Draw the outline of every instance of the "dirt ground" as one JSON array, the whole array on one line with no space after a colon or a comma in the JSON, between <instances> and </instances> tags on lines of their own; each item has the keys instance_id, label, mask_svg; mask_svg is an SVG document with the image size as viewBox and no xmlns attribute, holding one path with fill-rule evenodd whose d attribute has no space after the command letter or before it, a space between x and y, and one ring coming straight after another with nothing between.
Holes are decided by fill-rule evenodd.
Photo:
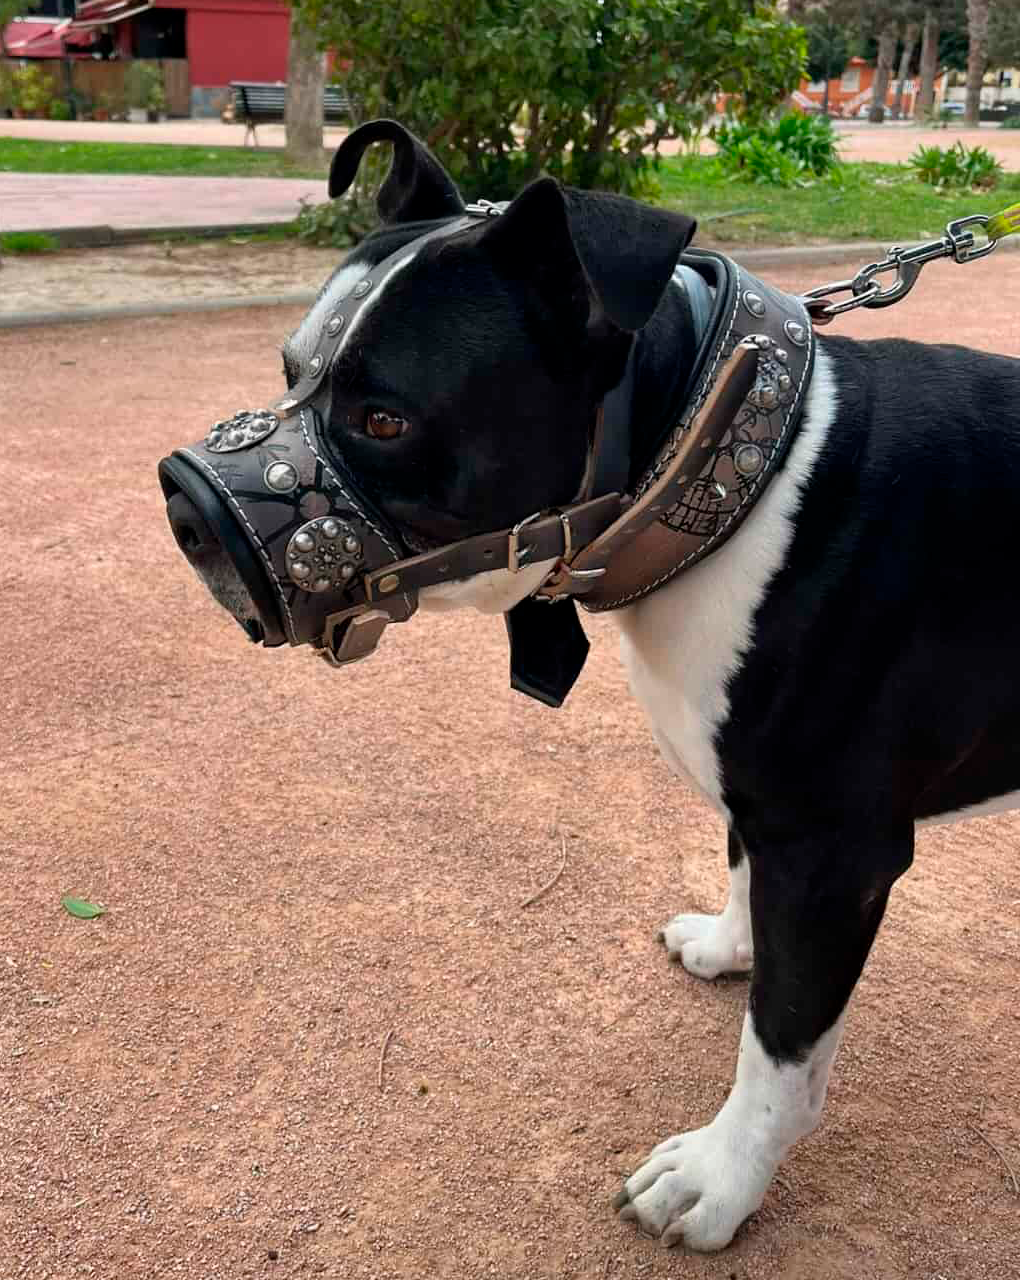
<instances>
[{"instance_id":1,"label":"dirt ground","mask_svg":"<svg viewBox=\"0 0 1020 1280\"><path fill-rule=\"evenodd\" d=\"M298 242L251 242L244 237L194 242L152 242L119 247L68 250L38 255L7 255L0 266L0 313L71 311L87 308L183 299L285 294L318 289L342 257L342 251L308 246Z\"/></svg>"},{"instance_id":2,"label":"dirt ground","mask_svg":"<svg viewBox=\"0 0 1020 1280\"><path fill-rule=\"evenodd\" d=\"M673 911L719 907L726 886L723 826L661 764L617 662L612 620L589 622L594 652L565 709L554 713L509 692L501 621L464 616L423 617L388 634L377 656L345 672L332 672L306 652L256 651L210 601L171 543L155 478L156 459L238 406L263 404L279 385L278 343L299 314L279 308L0 332L5 379L0 617L0 840L7 899L0 959L0 1273L12 1280L229 1280L323 1276L336 1280L681 1278L685 1280L1000 1280L1016 1276L1020 1199L1005 1164L1019 1172L1020 815L920 832L915 868L901 881L853 1005L822 1128L793 1151L762 1207L721 1256L667 1253L614 1218L608 1199L652 1143L709 1119L729 1089L747 983L702 983L667 963L654 932ZM962 341L1020 355L1020 254L969 267L933 266L899 308L841 322L840 331ZM107 905L100 920L74 920L59 903L70 892ZM815 271L768 275L791 289L829 276ZM521 905L560 868L563 874L531 907Z\"/></svg>"}]
</instances>

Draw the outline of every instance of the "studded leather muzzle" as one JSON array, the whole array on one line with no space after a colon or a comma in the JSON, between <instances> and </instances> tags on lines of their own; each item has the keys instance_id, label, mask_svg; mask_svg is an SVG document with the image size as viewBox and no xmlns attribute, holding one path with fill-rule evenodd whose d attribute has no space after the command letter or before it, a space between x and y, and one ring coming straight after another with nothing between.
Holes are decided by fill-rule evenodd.
<instances>
[{"instance_id":1,"label":"studded leather muzzle","mask_svg":"<svg viewBox=\"0 0 1020 1280\"><path fill-rule=\"evenodd\" d=\"M370 653L387 622L407 620L417 608L415 593L390 589L384 574L371 603L366 592L365 574L401 560L406 554L398 534L324 444L322 414L308 404L286 419L272 410L239 413L215 425L202 442L176 451L160 463L159 472L172 527L183 552L201 568L188 539L194 522L179 517L185 500L236 570L258 612L258 627L246 629L267 646L311 643L342 663Z\"/></svg>"},{"instance_id":2,"label":"studded leather muzzle","mask_svg":"<svg viewBox=\"0 0 1020 1280\"><path fill-rule=\"evenodd\" d=\"M200 572L203 539L229 559L259 617L251 623L242 622L252 639L270 646L311 644L337 666L371 654L387 623L409 619L417 608L416 564L395 528L363 490L324 437L330 414L330 368L338 353L392 276L404 269L428 241L460 233L499 210L496 206L469 206L464 216L425 234L373 266L325 318L316 346L304 363L302 378L270 410L242 411L214 425L203 441L175 452L160 462L159 472L172 530L183 552ZM444 580L445 564L427 580ZM398 562L409 574L386 572Z\"/></svg>"}]
</instances>

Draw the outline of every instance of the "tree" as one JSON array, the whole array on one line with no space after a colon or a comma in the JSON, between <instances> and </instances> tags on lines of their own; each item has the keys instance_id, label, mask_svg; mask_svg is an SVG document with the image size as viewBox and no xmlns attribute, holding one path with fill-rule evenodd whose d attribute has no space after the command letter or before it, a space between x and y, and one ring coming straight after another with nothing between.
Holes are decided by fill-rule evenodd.
<instances>
[{"instance_id":1,"label":"tree","mask_svg":"<svg viewBox=\"0 0 1020 1280\"><path fill-rule=\"evenodd\" d=\"M902 113L905 81L909 74L920 28L919 23L912 21L907 23L903 40L903 47L899 65L895 98L891 113L893 119L899 119Z\"/></svg>"},{"instance_id":2,"label":"tree","mask_svg":"<svg viewBox=\"0 0 1020 1280\"><path fill-rule=\"evenodd\" d=\"M924 117L934 110L934 81L938 63L940 23L939 10L933 6L926 9L923 24L919 71L920 83L915 102L915 117Z\"/></svg>"},{"instance_id":3,"label":"tree","mask_svg":"<svg viewBox=\"0 0 1020 1280\"><path fill-rule=\"evenodd\" d=\"M829 112L829 83L831 79L842 74L851 56L850 35L844 22L835 21L826 9L819 7L806 15L805 26L807 37L807 73L811 80L824 82L822 110L826 116Z\"/></svg>"},{"instance_id":4,"label":"tree","mask_svg":"<svg viewBox=\"0 0 1020 1280\"><path fill-rule=\"evenodd\" d=\"M717 93L730 94L738 111L761 112L779 103L799 82L805 50L803 32L779 18L773 0L619 0L415 0L414 4L381 4L376 0L293 0L316 31L320 45L351 66L344 79L347 92L361 101L365 115L391 115L425 138L469 197L505 198L542 171L579 186L638 191L649 181L650 150L669 138L691 139L708 123Z\"/></svg>"},{"instance_id":5,"label":"tree","mask_svg":"<svg viewBox=\"0 0 1020 1280\"><path fill-rule=\"evenodd\" d=\"M979 125L980 93L988 61L989 0L967 0L967 24L969 43L964 121L968 125Z\"/></svg>"},{"instance_id":6,"label":"tree","mask_svg":"<svg viewBox=\"0 0 1020 1280\"><path fill-rule=\"evenodd\" d=\"M323 157L323 94L325 78L323 56L319 50L316 29L309 25L300 10L291 11L286 97L284 117L287 155L297 164L320 164Z\"/></svg>"},{"instance_id":7,"label":"tree","mask_svg":"<svg viewBox=\"0 0 1020 1280\"><path fill-rule=\"evenodd\" d=\"M1020 66L1020 6L1001 0L991 6L989 22L989 65L1000 68Z\"/></svg>"},{"instance_id":8,"label":"tree","mask_svg":"<svg viewBox=\"0 0 1020 1280\"><path fill-rule=\"evenodd\" d=\"M887 18L879 33L878 42L878 53L873 84L872 97L868 116L870 122L882 123L885 116L885 105L892 68L898 43L899 23L896 18Z\"/></svg>"}]
</instances>

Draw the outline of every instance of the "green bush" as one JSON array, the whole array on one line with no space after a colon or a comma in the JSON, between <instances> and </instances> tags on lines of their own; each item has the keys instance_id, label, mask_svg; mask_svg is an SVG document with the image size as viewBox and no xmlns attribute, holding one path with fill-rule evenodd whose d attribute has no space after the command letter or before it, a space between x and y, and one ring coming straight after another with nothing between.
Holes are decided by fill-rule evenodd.
<instances>
[{"instance_id":1,"label":"green bush","mask_svg":"<svg viewBox=\"0 0 1020 1280\"><path fill-rule=\"evenodd\" d=\"M803 29L786 22L769 0L643 0L609 3L601 0L417 0L412 4L381 4L376 0L294 0L293 14L313 27L320 47L334 50L347 92L360 103L363 119L389 115L424 139L469 199L511 197L529 180L544 172L573 185L648 196L656 186L655 149L669 138L691 143L707 127L718 93L730 95L738 111L758 115L777 106L798 83L807 49Z\"/></svg>"},{"instance_id":2,"label":"green bush","mask_svg":"<svg viewBox=\"0 0 1020 1280\"><path fill-rule=\"evenodd\" d=\"M72 119L72 112L68 103L62 99L56 98L50 103L47 115L50 120L63 121Z\"/></svg>"},{"instance_id":3,"label":"green bush","mask_svg":"<svg viewBox=\"0 0 1020 1280\"><path fill-rule=\"evenodd\" d=\"M1020 129L1020 114L1014 114L1003 119L1000 125L1001 128L1010 129Z\"/></svg>"},{"instance_id":4,"label":"green bush","mask_svg":"<svg viewBox=\"0 0 1020 1280\"><path fill-rule=\"evenodd\" d=\"M719 154L719 161L724 170L744 180L772 185L789 186L805 183L826 175L839 167L838 139L829 119L823 116L807 116L797 112L790 112L774 121L755 124L729 120L715 128L713 135Z\"/></svg>"},{"instance_id":5,"label":"green bush","mask_svg":"<svg viewBox=\"0 0 1020 1280\"><path fill-rule=\"evenodd\" d=\"M301 209L293 227L298 238L312 244L340 248L350 247L362 239L379 222L373 198L352 194L340 199L316 204L305 199L301 199Z\"/></svg>"},{"instance_id":6,"label":"green bush","mask_svg":"<svg viewBox=\"0 0 1020 1280\"><path fill-rule=\"evenodd\" d=\"M12 76L8 66L0 62L0 114L13 110L15 105Z\"/></svg>"},{"instance_id":7,"label":"green bush","mask_svg":"<svg viewBox=\"0 0 1020 1280\"><path fill-rule=\"evenodd\" d=\"M125 80L125 94L129 107L154 111L163 110L166 104L166 100L162 71L157 63L135 60L128 65Z\"/></svg>"},{"instance_id":8,"label":"green bush","mask_svg":"<svg viewBox=\"0 0 1020 1280\"><path fill-rule=\"evenodd\" d=\"M920 180L941 189L954 188L991 189L997 186L1003 172L1003 166L987 149L978 145L968 148L959 139L952 147L945 149L935 146L919 146L906 162Z\"/></svg>"},{"instance_id":9,"label":"green bush","mask_svg":"<svg viewBox=\"0 0 1020 1280\"><path fill-rule=\"evenodd\" d=\"M51 80L40 67L27 64L15 69L10 75L12 103L15 108L30 116L45 116L54 97Z\"/></svg>"}]
</instances>

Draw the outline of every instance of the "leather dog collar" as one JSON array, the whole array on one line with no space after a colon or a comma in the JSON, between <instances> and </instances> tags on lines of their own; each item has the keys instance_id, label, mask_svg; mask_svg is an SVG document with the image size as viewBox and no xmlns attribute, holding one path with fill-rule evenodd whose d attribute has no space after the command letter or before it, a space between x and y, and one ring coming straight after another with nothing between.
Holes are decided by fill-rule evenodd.
<instances>
[{"instance_id":1,"label":"leather dog collar","mask_svg":"<svg viewBox=\"0 0 1020 1280\"><path fill-rule=\"evenodd\" d=\"M684 263L713 271L724 322L708 338L700 358L701 374L681 418L642 477L619 519L570 559L537 593L549 601L573 594L590 612L620 608L649 594L723 544L735 532L782 463L796 429L813 365L814 337L808 314L800 299L771 288L722 255L698 251L684 255Z\"/></svg>"}]
</instances>

